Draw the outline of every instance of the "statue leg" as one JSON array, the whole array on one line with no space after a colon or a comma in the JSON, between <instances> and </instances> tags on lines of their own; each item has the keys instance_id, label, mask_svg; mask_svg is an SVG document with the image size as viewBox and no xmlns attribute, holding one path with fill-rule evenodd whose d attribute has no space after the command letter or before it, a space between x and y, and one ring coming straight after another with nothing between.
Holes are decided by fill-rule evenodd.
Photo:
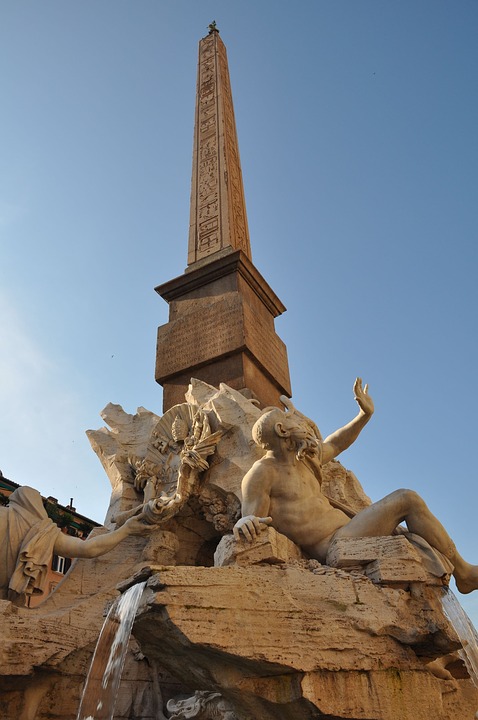
<instances>
[{"instance_id":1,"label":"statue leg","mask_svg":"<svg viewBox=\"0 0 478 720\"><path fill-rule=\"evenodd\" d=\"M436 517L431 513L423 499L414 491L402 489L396 491L361 511L335 533L334 537L368 537L390 535L401 522L405 522L409 531L423 537L428 543L446 556L455 566L454 574L458 590L463 593L467 593L478 588L478 566L467 563L458 552L451 538Z\"/></svg>"}]
</instances>

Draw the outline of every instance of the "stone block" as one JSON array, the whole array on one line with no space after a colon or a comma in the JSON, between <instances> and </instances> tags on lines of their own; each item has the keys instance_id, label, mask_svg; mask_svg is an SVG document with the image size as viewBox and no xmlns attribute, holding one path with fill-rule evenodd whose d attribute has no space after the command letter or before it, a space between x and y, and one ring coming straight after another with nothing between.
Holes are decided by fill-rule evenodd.
<instances>
[{"instance_id":1,"label":"stone block","mask_svg":"<svg viewBox=\"0 0 478 720\"><path fill-rule=\"evenodd\" d=\"M415 560L406 560L398 558L381 558L365 566L364 572L373 582L385 584L395 583L428 582L434 579L434 584L441 585L441 581L428 574L421 563Z\"/></svg>"},{"instance_id":2,"label":"stone block","mask_svg":"<svg viewBox=\"0 0 478 720\"><path fill-rule=\"evenodd\" d=\"M327 565L340 568L348 568L366 565L379 559L388 558L419 561L418 554L407 539L402 536L389 536L385 537L341 538L333 540L327 555Z\"/></svg>"},{"instance_id":3,"label":"stone block","mask_svg":"<svg viewBox=\"0 0 478 720\"><path fill-rule=\"evenodd\" d=\"M428 572L422 563L419 553L404 536L389 536L387 537L353 538L339 538L332 543L327 554L327 564L333 567L352 570L359 568L375 583L390 584L401 584L415 582L421 582L433 585L442 585L442 580Z\"/></svg>"},{"instance_id":4,"label":"stone block","mask_svg":"<svg viewBox=\"0 0 478 720\"><path fill-rule=\"evenodd\" d=\"M291 560L304 558L300 548L285 536L279 533L272 528L266 527L255 541L251 543L245 540L236 541L233 535L227 535L223 537L218 546L214 555L214 563L216 567L232 565L247 566L261 563L270 564L276 564L286 562Z\"/></svg>"}]
</instances>

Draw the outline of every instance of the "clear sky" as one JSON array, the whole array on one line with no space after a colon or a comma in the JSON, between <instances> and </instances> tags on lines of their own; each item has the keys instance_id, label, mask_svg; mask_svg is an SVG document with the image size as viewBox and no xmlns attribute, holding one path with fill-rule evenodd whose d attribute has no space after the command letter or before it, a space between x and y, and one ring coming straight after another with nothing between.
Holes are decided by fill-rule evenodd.
<instances>
[{"instance_id":1,"label":"clear sky","mask_svg":"<svg viewBox=\"0 0 478 720\"><path fill-rule=\"evenodd\" d=\"M289 310L275 324L288 348L294 403L328 434L355 415L352 387L356 374L368 381L376 406L375 417L341 461L356 473L373 501L401 486L415 488L442 520L467 559L478 563L477 523L478 487L476 424L478 348L477 325L478 3L474 0L331 1L237 0L107 0L22 2L5 0L0 5L1 156L0 169L0 427L0 467L6 477L35 487L66 505L72 496L79 512L102 521L109 501L109 483L83 432L103 425L99 412L111 400L133 413L139 405L160 413L163 395L154 380L155 328L167 321L167 305L152 288L182 273L186 264L197 44L214 18L228 50L254 262ZM478 623L478 597L468 596L463 604Z\"/></svg>"}]
</instances>

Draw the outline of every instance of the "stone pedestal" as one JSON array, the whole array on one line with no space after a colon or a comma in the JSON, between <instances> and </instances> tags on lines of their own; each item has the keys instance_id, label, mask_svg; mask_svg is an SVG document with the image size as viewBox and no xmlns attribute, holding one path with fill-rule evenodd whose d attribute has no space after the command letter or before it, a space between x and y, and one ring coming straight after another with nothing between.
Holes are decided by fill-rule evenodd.
<instances>
[{"instance_id":1,"label":"stone pedestal","mask_svg":"<svg viewBox=\"0 0 478 720\"><path fill-rule=\"evenodd\" d=\"M440 680L427 669L427 662L460 647L456 635L441 611L439 589L423 584L420 598L402 589L377 585L365 576L323 566L315 561L295 561L291 564L217 567L213 568L167 568L149 580L133 631L146 657L186 683L191 696L195 690L217 692L231 705L238 720L310 720L321 717L336 720L471 720L478 706L478 694L463 669L459 679Z\"/></svg>"},{"instance_id":2,"label":"stone pedestal","mask_svg":"<svg viewBox=\"0 0 478 720\"><path fill-rule=\"evenodd\" d=\"M274 330L274 318L286 310L284 306L245 254L239 250L222 253L215 259L191 268L183 275L159 286L155 290L170 304L169 322L158 329L156 368L156 379L163 387L163 411L184 400L184 396L192 376L213 385L222 382L258 400L263 405L278 405L281 393L290 396L291 391L286 347Z\"/></svg>"}]
</instances>

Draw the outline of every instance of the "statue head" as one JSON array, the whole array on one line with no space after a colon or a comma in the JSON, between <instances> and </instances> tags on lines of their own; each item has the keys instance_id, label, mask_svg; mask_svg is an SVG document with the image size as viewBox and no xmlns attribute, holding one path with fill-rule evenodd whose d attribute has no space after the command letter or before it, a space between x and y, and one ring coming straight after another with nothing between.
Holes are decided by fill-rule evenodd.
<instances>
[{"instance_id":1,"label":"statue head","mask_svg":"<svg viewBox=\"0 0 478 720\"><path fill-rule=\"evenodd\" d=\"M277 435L276 430L276 425L279 423L283 423L285 418L285 413L278 408L274 408L263 413L255 423L252 429L252 436L255 443L265 449L270 449Z\"/></svg>"},{"instance_id":2,"label":"statue head","mask_svg":"<svg viewBox=\"0 0 478 720\"><path fill-rule=\"evenodd\" d=\"M221 693L208 691L196 691L192 697L186 698L170 699L167 704L167 711L174 714L170 715L170 720L189 720L195 718L199 720L205 720L211 717L223 717L222 712L220 715L214 713L222 699ZM211 714L206 711L211 710Z\"/></svg>"},{"instance_id":3,"label":"statue head","mask_svg":"<svg viewBox=\"0 0 478 720\"><path fill-rule=\"evenodd\" d=\"M297 459L303 459L307 455L316 455L319 449L320 441L311 428L300 415L294 412L285 412L276 407L268 410L257 420L252 429L252 436L256 444L265 449L269 450L274 448L278 440L284 442L288 449L296 453Z\"/></svg>"}]
</instances>

